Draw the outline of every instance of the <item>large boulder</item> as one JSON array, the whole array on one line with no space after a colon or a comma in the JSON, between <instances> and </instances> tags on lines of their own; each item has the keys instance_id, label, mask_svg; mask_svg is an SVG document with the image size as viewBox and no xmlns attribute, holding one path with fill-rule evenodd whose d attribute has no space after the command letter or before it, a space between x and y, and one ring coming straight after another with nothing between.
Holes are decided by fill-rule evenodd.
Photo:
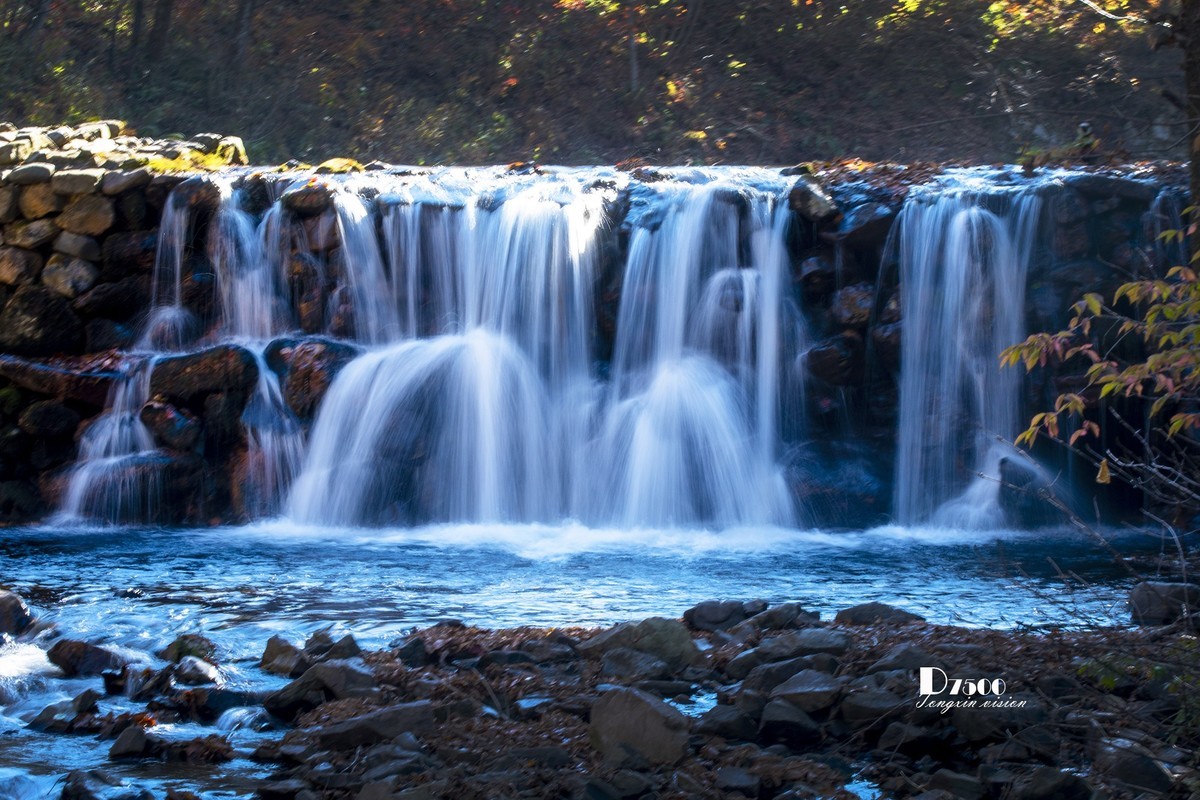
<instances>
[{"instance_id":1,"label":"large boulder","mask_svg":"<svg viewBox=\"0 0 1200 800\"><path fill-rule=\"evenodd\" d=\"M635 623L623 623L603 632L580 644L577 649L582 655L594 657L602 655L610 650L623 647L647 653L663 661L673 670L680 670L694 663L699 659L700 653L687 627L681 621L655 617Z\"/></svg>"},{"instance_id":2,"label":"large boulder","mask_svg":"<svg viewBox=\"0 0 1200 800\"><path fill-rule=\"evenodd\" d=\"M808 713L821 711L831 707L841 693L846 680L816 670L806 669L794 675L776 687L771 693L771 697L781 699Z\"/></svg>"},{"instance_id":3,"label":"large boulder","mask_svg":"<svg viewBox=\"0 0 1200 800\"><path fill-rule=\"evenodd\" d=\"M604 692L591 708L589 737L593 746L608 761L615 764L648 765L667 765L676 763L684 757L688 748L688 721L681 712L649 694L636 689L621 688Z\"/></svg>"},{"instance_id":4,"label":"large boulder","mask_svg":"<svg viewBox=\"0 0 1200 800\"><path fill-rule=\"evenodd\" d=\"M0 589L0 636L5 635L15 636L20 634L28 628L33 622L33 617L21 597L11 591Z\"/></svg>"},{"instance_id":5,"label":"large boulder","mask_svg":"<svg viewBox=\"0 0 1200 800\"><path fill-rule=\"evenodd\" d=\"M114 282L135 274L149 274L155 264L158 236L156 230L116 233L104 238L102 248L101 277L103 281Z\"/></svg>"},{"instance_id":6,"label":"large boulder","mask_svg":"<svg viewBox=\"0 0 1200 800\"><path fill-rule=\"evenodd\" d=\"M0 376L21 387L37 393L78 401L99 408L104 406L112 383L117 377L117 372L87 368L71 369L32 362L13 356L0 355Z\"/></svg>"},{"instance_id":7,"label":"large boulder","mask_svg":"<svg viewBox=\"0 0 1200 800\"><path fill-rule=\"evenodd\" d=\"M863 379L865 360L865 347L861 336L854 332L848 331L828 338L814 345L801 357L809 374L818 379L835 386L851 385L861 383Z\"/></svg>"},{"instance_id":8,"label":"large boulder","mask_svg":"<svg viewBox=\"0 0 1200 800\"><path fill-rule=\"evenodd\" d=\"M1130 593L1129 601L1132 623L1142 625L1162 625L1172 623L1179 619L1200 612L1200 584L1178 582L1144 581L1134 586Z\"/></svg>"},{"instance_id":9,"label":"large boulder","mask_svg":"<svg viewBox=\"0 0 1200 800\"><path fill-rule=\"evenodd\" d=\"M42 357L82 352L84 341L84 327L66 299L47 288L35 286L23 286L9 299L0 315L0 351L25 356Z\"/></svg>"},{"instance_id":10,"label":"large boulder","mask_svg":"<svg viewBox=\"0 0 1200 800\"><path fill-rule=\"evenodd\" d=\"M268 712L286 721L290 721L300 714L330 700L356 698L376 698L381 693L371 671L361 659L330 660L312 667L300 677L266 698L263 705Z\"/></svg>"},{"instance_id":11,"label":"large boulder","mask_svg":"<svg viewBox=\"0 0 1200 800\"><path fill-rule=\"evenodd\" d=\"M269 350L272 366L282 372L282 387L284 398L292 412L300 419L311 419L337 374L360 353L359 349L346 343L323 340L307 340L295 342L280 342L278 348L273 344Z\"/></svg>"},{"instance_id":12,"label":"large boulder","mask_svg":"<svg viewBox=\"0 0 1200 800\"><path fill-rule=\"evenodd\" d=\"M58 401L48 400L33 403L24 409L18 418L18 427L29 435L38 438L59 438L73 435L80 421L80 414Z\"/></svg>"},{"instance_id":13,"label":"large boulder","mask_svg":"<svg viewBox=\"0 0 1200 800\"><path fill-rule=\"evenodd\" d=\"M322 747L335 750L346 750L369 746L394 739L406 733L418 734L430 732L435 728L433 705L428 699L395 705L320 727L315 732L315 737Z\"/></svg>"},{"instance_id":14,"label":"large boulder","mask_svg":"<svg viewBox=\"0 0 1200 800\"><path fill-rule=\"evenodd\" d=\"M900 625L925 622L923 617L887 604L876 602L869 602L841 610L835 616L835 622L840 624L857 625L879 624Z\"/></svg>"},{"instance_id":15,"label":"large boulder","mask_svg":"<svg viewBox=\"0 0 1200 800\"><path fill-rule=\"evenodd\" d=\"M67 677L98 675L103 672L119 670L129 663L128 659L114 652L82 641L63 639L55 643L46 654L50 662L61 669Z\"/></svg>"},{"instance_id":16,"label":"large boulder","mask_svg":"<svg viewBox=\"0 0 1200 800\"><path fill-rule=\"evenodd\" d=\"M258 378L258 369L255 357L246 349L233 345L221 345L196 353L164 358L155 363L151 377L150 391L152 395L161 395L171 401L185 405L193 405L210 395L236 393L244 397L254 386Z\"/></svg>"}]
</instances>

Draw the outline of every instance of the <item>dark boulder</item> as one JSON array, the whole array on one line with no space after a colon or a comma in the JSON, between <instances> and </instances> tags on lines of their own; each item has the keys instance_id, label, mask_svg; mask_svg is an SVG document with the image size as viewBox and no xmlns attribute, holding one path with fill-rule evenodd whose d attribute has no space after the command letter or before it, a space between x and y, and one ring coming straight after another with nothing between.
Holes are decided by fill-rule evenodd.
<instances>
[{"instance_id":1,"label":"dark boulder","mask_svg":"<svg viewBox=\"0 0 1200 800\"><path fill-rule=\"evenodd\" d=\"M125 350L134 346L138 338L138 334L135 328L129 323L121 323L108 319L99 318L88 320L85 326L85 352L90 353L99 353L111 350Z\"/></svg>"},{"instance_id":2,"label":"dark boulder","mask_svg":"<svg viewBox=\"0 0 1200 800\"><path fill-rule=\"evenodd\" d=\"M842 624L859 625L876 624L899 625L914 623L924 623L925 619L918 615L880 602L869 602L841 610L835 616L835 622Z\"/></svg>"},{"instance_id":3,"label":"dark boulder","mask_svg":"<svg viewBox=\"0 0 1200 800\"><path fill-rule=\"evenodd\" d=\"M700 603L684 612L683 617L686 624L695 630L708 631L716 631L725 630L743 621L746 617L743 603L739 601L723 601L711 600Z\"/></svg>"},{"instance_id":4,"label":"dark boulder","mask_svg":"<svg viewBox=\"0 0 1200 800\"><path fill-rule=\"evenodd\" d=\"M359 355L360 350L352 345L324 340L307 340L276 348L277 358L282 368L282 388L285 400L292 411L299 419L311 419L336 376L347 364Z\"/></svg>"},{"instance_id":5,"label":"dark boulder","mask_svg":"<svg viewBox=\"0 0 1200 800\"><path fill-rule=\"evenodd\" d=\"M195 416L170 404L157 400L151 400L141 409L140 419L161 446L182 451L192 450L200 442L202 426Z\"/></svg>"},{"instance_id":6,"label":"dark boulder","mask_svg":"<svg viewBox=\"0 0 1200 800\"><path fill-rule=\"evenodd\" d=\"M810 176L802 176L795 183L789 193L789 207L798 215L815 224L821 224L830 221L838 215L839 211L837 204L816 179Z\"/></svg>"},{"instance_id":7,"label":"dark boulder","mask_svg":"<svg viewBox=\"0 0 1200 800\"><path fill-rule=\"evenodd\" d=\"M0 522L7 523L15 523L28 522L38 518L45 509L46 505L37 489L31 484L23 480L9 480L0 482Z\"/></svg>"},{"instance_id":8,"label":"dark boulder","mask_svg":"<svg viewBox=\"0 0 1200 800\"><path fill-rule=\"evenodd\" d=\"M73 436L80 421L80 415L62 403L54 400L47 400L34 403L24 409L17 422L20 429L31 436L41 438L59 438Z\"/></svg>"},{"instance_id":9,"label":"dark boulder","mask_svg":"<svg viewBox=\"0 0 1200 800\"><path fill-rule=\"evenodd\" d=\"M760 738L767 743L781 743L796 749L812 744L820 739L820 726L804 711L783 699L774 699L767 703L763 710L759 733Z\"/></svg>"},{"instance_id":10,"label":"dark boulder","mask_svg":"<svg viewBox=\"0 0 1200 800\"><path fill-rule=\"evenodd\" d=\"M847 332L829 338L813 346L802 356L807 371L815 378L836 386L856 385L862 382L865 361L863 339L854 332Z\"/></svg>"},{"instance_id":11,"label":"dark boulder","mask_svg":"<svg viewBox=\"0 0 1200 800\"><path fill-rule=\"evenodd\" d=\"M622 688L604 692L591 708L589 737L592 745L608 762L618 765L625 764L674 764L684 757L688 748L688 723L682 713L655 697L636 689Z\"/></svg>"},{"instance_id":12,"label":"dark boulder","mask_svg":"<svg viewBox=\"0 0 1200 800\"><path fill-rule=\"evenodd\" d=\"M845 213L837 229L837 237L851 247L881 246L889 233L896 214L895 210L885 203L869 202L853 208Z\"/></svg>"},{"instance_id":13,"label":"dark boulder","mask_svg":"<svg viewBox=\"0 0 1200 800\"><path fill-rule=\"evenodd\" d=\"M129 276L150 274L155 264L158 239L158 234L156 230L116 233L109 235L103 240L100 279L105 282L117 282Z\"/></svg>"},{"instance_id":14,"label":"dark boulder","mask_svg":"<svg viewBox=\"0 0 1200 800\"><path fill-rule=\"evenodd\" d=\"M255 357L246 349L233 345L220 345L197 353L163 358L155 363L151 377L150 391L152 395L160 395L172 402L194 407L210 395L237 393L244 399L254 386L258 378L258 369Z\"/></svg>"},{"instance_id":15,"label":"dark boulder","mask_svg":"<svg viewBox=\"0 0 1200 800\"><path fill-rule=\"evenodd\" d=\"M332 206L332 189L324 183L314 180L310 180L300 185L290 188L283 193L281 200L283 206L293 213L302 218L317 216Z\"/></svg>"},{"instance_id":16,"label":"dark boulder","mask_svg":"<svg viewBox=\"0 0 1200 800\"><path fill-rule=\"evenodd\" d=\"M1132 623L1142 625L1162 625L1169 624L1200 611L1200 584L1177 582L1151 581L1142 581L1133 587L1130 593L1129 602Z\"/></svg>"},{"instance_id":17,"label":"dark boulder","mask_svg":"<svg viewBox=\"0 0 1200 800\"><path fill-rule=\"evenodd\" d=\"M46 654L50 662L61 669L67 677L98 675L103 672L119 670L130 662L124 657L111 651L82 641L63 639L55 643Z\"/></svg>"},{"instance_id":18,"label":"dark boulder","mask_svg":"<svg viewBox=\"0 0 1200 800\"><path fill-rule=\"evenodd\" d=\"M23 286L14 293L0 313L0 350L17 355L33 357L77 354L82 352L84 341L84 327L66 299L51 290L37 286Z\"/></svg>"},{"instance_id":19,"label":"dark boulder","mask_svg":"<svg viewBox=\"0 0 1200 800\"><path fill-rule=\"evenodd\" d=\"M0 589L0 636L4 635L15 636L20 634L28 628L33 622L33 617L28 608L21 597L11 591Z\"/></svg>"},{"instance_id":20,"label":"dark boulder","mask_svg":"<svg viewBox=\"0 0 1200 800\"><path fill-rule=\"evenodd\" d=\"M435 725L433 705L428 699L395 705L320 727L315 732L315 738L322 747L335 750L345 750L368 746L395 739L406 733L415 734L426 733L433 730Z\"/></svg>"},{"instance_id":21,"label":"dark boulder","mask_svg":"<svg viewBox=\"0 0 1200 800\"><path fill-rule=\"evenodd\" d=\"M76 298L72 304L76 312L86 319L101 317L121 321L127 320L142 312L149 302L150 288L150 278L144 275L132 275L114 282L100 283Z\"/></svg>"},{"instance_id":22,"label":"dark boulder","mask_svg":"<svg viewBox=\"0 0 1200 800\"><path fill-rule=\"evenodd\" d=\"M373 675L368 667L358 658L341 661L330 661L310 667L304 674L264 700L264 708L273 715L290 722L299 714L331 700L354 698L376 698L380 692Z\"/></svg>"},{"instance_id":23,"label":"dark boulder","mask_svg":"<svg viewBox=\"0 0 1200 800\"><path fill-rule=\"evenodd\" d=\"M840 326L860 328L865 327L871 318L875 302L876 290L871 283L859 283L837 290L832 297L830 311L835 322Z\"/></svg>"},{"instance_id":24,"label":"dark boulder","mask_svg":"<svg viewBox=\"0 0 1200 800\"><path fill-rule=\"evenodd\" d=\"M38 393L81 402L99 408L104 406L113 381L118 375L116 371L87 368L74 369L37 363L12 356L0 355L0 376L25 389Z\"/></svg>"}]
</instances>

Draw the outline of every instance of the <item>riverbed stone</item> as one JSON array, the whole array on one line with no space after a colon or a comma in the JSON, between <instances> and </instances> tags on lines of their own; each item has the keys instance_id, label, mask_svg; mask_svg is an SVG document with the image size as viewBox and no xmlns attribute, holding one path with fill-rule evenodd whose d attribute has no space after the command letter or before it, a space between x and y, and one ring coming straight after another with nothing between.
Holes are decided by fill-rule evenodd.
<instances>
[{"instance_id":1,"label":"riverbed stone","mask_svg":"<svg viewBox=\"0 0 1200 800\"><path fill-rule=\"evenodd\" d=\"M320 727L315 732L315 737L320 746L336 750L355 749L395 739L405 733L420 734L433 731L435 724L433 704L428 700L420 700L414 702L399 704Z\"/></svg>"},{"instance_id":2,"label":"riverbed stone","mask_svg":"<svg viewBox=\"0 0 1200 800\"><path fill-rule=\"evenodd\" d=\"M743 709L732 705L718 705L701 715L696 727L697 733L731 739L751 741L756 737L758 730L758 721Z\"/></svg>"},{"instance_id":3,"label":"riverbed stone","mask_svg":"<svg viewBox=\"0 0 1200 800\"><path fill-rule=\"evenodd\" d=\"M1200 584L1177 582L1153 581L1142 581L1134 586L1130 593L1129 602L1132 623L1142 625L1162 625L1169 624L1183 617L1200 611Z\"/></svg>"},{"instance_id":4,"label":"riverbed stone","mask_svg":"<svg viewBox=\"0 0 1200 800\"><path fill-rule=\"evenodd\" d=\"M784 699L776 698L767 703L763 710L759 734L762 740L769 743L781 743L793 748L801 748L820 739L820 726L806 712Z\"/></svg>"},{"instance_id":5,"label":"riverbed stone","mask_svg":"<svg viewBox=\"0 0 1200 800\"><path fill-rule=\"evenodd\" d=\"M592 746L609 762L619 765L629 763L635 764L666 765L677 763L686 754L688 745L688 722L681 712L649 694L636 689L620 688L603 693L591 708L589 735Z\"/></svg>"},{"instance_id":6,"label":"riverbed stone","mask_svg":"<svg viewBox=\"0 0 1200 800\"><path fill-rule=\"evenodd\" d=\"M67 231L63 231L53 241L52 248L55 252L94 262L100 260L102 253L100 245L96 239Z\"/></svg>"},{"instance_id":7,"label":"riverbed stone","mask_svg":"<svg viewBox=\"0 0 1200 800\"><path fill-rule=\"evenodd\" d=\"M275 635L269 639L260 661L260 668L270 673L287 677L299 677L312 665L303 651L281 636Z\"/></svg>"},{"instance_id":8,"label":"riverbed stone","mask_svg":"<svg viewBox=\"0 0 1200 800\"><path fill-rule=\"evenodd\" d=\"M380 692L373 674L361 659L350 659L341 661L329 661L313 666L298 678L265 699L264 706L268 712L289 722L299 714L329 700L353 698L368 699L377 697Z\"/></svg>"},{"instance_id":9,"label":"riverbed stone","mask_svg":"<svg viewBox=\"0 0 1200 800\"><path fill-rule=\"evenodd\" d=\"M920 616L896 607L877 602L869 602L847 608L840 611L835 615L835 623L851 625L924 623L925 619Z\"/></svg>"},{"instance_id":10,"label":"riverbed stone","mask_svg":"<svg viewBox=\"0 0 1200 800\"><path fill-rule=\"evenodd\" d=\"M33 622L33 617L22 598L15 593L4 589L0 589L0 636L6 635L15 636L25 631Z\"/></svg>"},{"instance_id":11,"label":"riverbed stone","mask_svg":"<svg viewBox=\"0 0 1200 800\"><path fill-rule=\"evenodd\" d=\"M1156 761L1145 747L1129 739L1116 737L1102 740L1096 746L1094 760L1096 771L1117 782L1136 790L1153 792L1159 794L1169 792L1174 782L1169 773Z\"/></svg>"},{"instance_id":12,"label":"riverbed stone","mask_svg":"<svg viewBox=\"0 0 1200 800\"><path fill-rule=\"evenodd\" d=\"M732 627L745 619L745 611L742 601L727 601L709 600L698 604L684 612L683 617L685 623L695 630L710 631L718 631L727 629Z\"/></svg>"},{"instance_id":13,"label":"riverbed stone","mask_svg":"<svg viewBox=\"0 0 1200 800\"><path fill-rule=\"evenodd\" d=\"M839 711L842 719L855 728L863 728L881 726L901 712L906 707L906 700L892 692L884 689L870 689L848 694L840 704Z\"/></svg>"},{"instance_id":14,"label":"riverbed stone","mask_svg":"<svg viewBox=\"0 0 1200 800\"><path fill-rule=\"evenodd\" d=\"M699 651L686 626L681 621L654 617L635 623L622 623L593 637L578 645L578 651L585 656L592 657L600 656L609 650L621 647L628 647L651 655L662 660L673 670L679 670L696 662L700 656Z\"/></svg>"},{"instance_id":15,"label":"riverbed stone","mask_svg":"<svg viewBox=\"0 0 1200 800\"><path fill-rule=\"evenodd\" d=\"M671 675L671 670L665 662L647 653L630 648L618 647L604 653L601 662L601 674L608 676L631 680L664 679Z\"/></svg>"},{"instance_id":16,"label":"riverbed stone","mask_svg":"<svg viewBox=\"0 0 1200 800\"><path fill-rule=\"evenodd\" d=\"M185 685L196 686L221 683L220 671L214 664L193 655L185 655L178 663L175 672L175 677L178 682Z\"/></svg>"},{"instance_id":17,"label":"riverbed stone","mask_svg":"<svg viewBox=\"0 0 1200 800\"><path fill-rule=\"evenodd\" d=\"M8 301L0 315L0 351L22 356L40 357L76 353L81 351L83 343L83 327L70 305L62 296L43 287L23 286L18 289Z\"/></svg>"},{"instance_id":18,"label":"riverbed stone","mask_svg":"<svg viewBox=\"0 0 1200 800\"><path fill-rule=\"evenodd\" d=\"M808 713L818 712L829 708L834 705L845 684L845 679L832 676L816 670L807 669L799 672L774 688L771 692L771 698L782 699Z\"/></svg>"},{"instance_id":19,"label":"riverbed stone","mask_svg":"<svg viewBox=\"0 0 1200 800\"><path fill-rule=\"evenodd\" d=\"M831 300L830 312L835 322L840 326L861 328L866 326L870 320L874 306L876 294L876 288L871 283L860 283L844 287L835 291Z\"/></svg>"},{"instance_id":20,"label":"riverbed stone","mask_svg":"<svg viewBox=\"0 0 1200 800\"><path fill-rule=\"evenodd\" d=\"M985 708L955 708L951 713L952 724L964 738L971 742L1007 739L1015 735L1019 738L1023 732L1046 723L1049 715L1044 703L1033 693L1014 693L1005 696L1004 701L1013 705Z\"/></svg>"},{"instance_id":21,"label":"riverbed stone","mask_svg":"<svg viewBox=\"0 0 1200 800\"><path fill-rule=\"evenodd\" d=\"M64 780L60 800L154 800L154 795L149 791L126 783L118 778L97 770L76 770L67 774Z\"/></svg>"},{"instance_id":22,"label":"riverbed stone","mask_svg":"<svg viewBox=\"0 0 1200 800\"><path fill-rule=\"evenodd\" d=\"M67 677L98 675L103 672L119 670L130 662L126 657L106 649L84 642L76 640L62 639L55 643L46 654L50 662L61 669Z\"/></svg>"}]
</instances>

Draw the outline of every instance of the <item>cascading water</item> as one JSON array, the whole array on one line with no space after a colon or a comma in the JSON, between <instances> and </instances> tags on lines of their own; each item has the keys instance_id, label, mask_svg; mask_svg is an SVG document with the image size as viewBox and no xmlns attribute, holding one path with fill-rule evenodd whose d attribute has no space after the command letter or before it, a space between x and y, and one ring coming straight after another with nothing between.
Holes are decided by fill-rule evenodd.
<instances>
[{"instance_id":1,"label":"cascading water","mask_svg":"<svg viewBox=\"0 0 1200 800\"><path fill-rule=\"evenodd\" d=\"M998 504L1000 459L1010 450L998 440L1009 440L1019 431L1019 372L1000 369L999 352L1024 338L1024 301L1027 273L1033 256L1042 202L1037 189L940 189L913 193L902 210L898 222L901 299L904 321L894 515L903 525L925 521L965 528L999 527L1004 520Z\"/></svg>"},{"instance_id":2,"label":"cascading water","mask_svg":"<svg viewBox=\"0 0 1200 800\"><path fill-rule=\"evenodd\" d=\"M153 359L134 360L113 384L107 403L107 411L89 426L80 441L80 458L69 474L61 510L54 522L68 525L87 520L112 524L153 518L158 500L158 464L157 451L152 435L140 419L140 412L148 398Z\"/></svg>"}]
</instances>

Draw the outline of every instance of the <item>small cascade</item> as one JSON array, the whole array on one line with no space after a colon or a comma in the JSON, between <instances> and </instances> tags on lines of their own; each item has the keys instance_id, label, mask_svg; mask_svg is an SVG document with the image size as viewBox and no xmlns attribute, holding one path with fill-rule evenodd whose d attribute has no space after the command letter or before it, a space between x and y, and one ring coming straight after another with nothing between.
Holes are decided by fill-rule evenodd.
<instances>
[{"instance_id":1,"label":"small cascade","mask_svg":"<svg viewBox=\"0 0 1200 800\"><path fill-rule=\"evenodd\" d=\"M160 459L151 433L141 421L140 412L148 399L153 358L132 361L120 378L114 381L106 406L107 410L88 427L80 442L80 458L70 473L56 523L69 524L87 521L112 524L142 521L153 518L158 506Z\"/></svg>"},{"instance_id":2,"label":"small cascade","mask_svg":"<svg viewBox=\"0 0 1200 800\"><path fill-rule=\"evenodd\" d=\"M1042 204L1039 192L1029 188L980 190L965 188L914 193L905 204L898 222L900 277L904 328L895 486L895 517L904 525L930 520L948 526L973 528L998 527L1005 521L998 503L1000 460L1012 450L1002 442L1015 436L1021 424L1019 390L1022 378L1018 371L1000 368L1000 350L1023 340L1026 278L1033 255Z\"/></svg>"},{"instance_id":3,"label":"small cascade","mask_svg":"<svg viewBox=\"0 0 1200 800\"><path fill-rule=\"evenodd\" d=\"M138 349L145 351L181 350L197 335L198 322L184 304L183 291L183 279L186 253L190 232L191 211L183 197L173 192L168 199L160 221L157 249L152 280L152 306Z\"/></svg>"},{"instance_id":4,"label":"small cascade","mask_svg":"<svg viewBox=\"0 0 1200 800\"><path fill-rule=\"evenodd\" d=\"M284 251L280 241L279 211L273 208L259 226L243 206L243 193L225 182L220 184L221 199L209 231L208 253L216 275L221 317L219 334L238 339L265 341L289 329L286 299L282 288L285 284L279 257Z\"/></svg>"},{"instance_id":5,"label":"small cascade","mask_svg":"<svg viewBox=\"0 0 1200 800\"><path fill-rule=\"evenodd\" d=\"M301 467L305 452L305 441L302 427L285 402L277 375L268 365L262 348L252 350L258 365L258 379L254 394L249 398L241 420L247 435L247 465L246 484L243 489L243 511L251 518L271 516L279 512L284 499Z\"/></svg>"},{"instance_id":6,"label":"small cascade","mask_svg":"<svg viewBox=\"0 0 1200 800\"><path fill-rule=\"evenodd\" d=\"M395 340L400 331L399 313L391 302L392 292L387 281L373 216L366 201L352 192L343 191L335 194L334 203L341 246L341 264L344 283L331 299L331 314L336 332L344 335L352 331L354 339L369 344L378 344Z\"/></svg>"}]
</instances>

